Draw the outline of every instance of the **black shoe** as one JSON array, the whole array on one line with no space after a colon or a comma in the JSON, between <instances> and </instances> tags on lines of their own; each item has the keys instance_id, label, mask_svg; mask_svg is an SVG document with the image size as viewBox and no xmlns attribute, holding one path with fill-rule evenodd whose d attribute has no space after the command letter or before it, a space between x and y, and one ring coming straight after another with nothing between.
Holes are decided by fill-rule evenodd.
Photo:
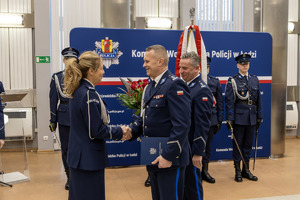
<instances>
[{"instance_id":1,"label":"black shoe","mask_svg":"<svg viewBox=\"0 0 300 200\"><path fill-rule=\"evenodd\" d=\"M253 181L257 181L259 179L257 177L252 174L249 170L243 170L242 173L242 177L246 178Z\"/></svg>"},{"instance_id":2,"label":"black shoe","mask_svg":"<svg viewBox=\"0 0 300 200\"><path fill-rule=\"evenodd\" d=\"M208 163L203 163L202 172L201 171L202 176L202 180L204 180L208 182L209 183L215 183L215 179L208 173Z\"/></svg>"},{"instance_id":3,"label":"black shoe","mask_svg":"<svg viewBox=\"0 0 300 200\"><path fill-rule=\"evenodd\" d=\"M69 168L66 168L65 170L67 178L67 181L65 185L65 190L69 190L69 180L70 174L69 176L70 173Z\"/></svg>"},{"instance_id":4,"label":"black shoe","mask_svg":"<svg viewBox=\"0 0 300 200\"><path fill-rule=\"evenodd\" d=\"M148 176L145 182L145 187L150 187L151 186L150 177Z\"/></svg>"},{"instance_id":5,"label":"black shoe","mask_svg":"<svg viewBox=\"0 0 300 200\"><path fill-rule=\"evenodd\" d=\"M240 161L236 161L234 162L235 172L235 181L238 182L242 182L242 176L240 166Z\"/></svg>"},{"instance_id":6,"label":"black shoe","mask_svg":"<svg viewBox=\"0 0 300 200\"><path fill-rule=\"evenodd\" d=\"M207 181L209 183L215 183L215 179L207 172L202 172L202 180Z\"/></svg>"},{"instance_id":7,"label":"black shoe","mask_svg":"<svg viewBox=\"0 0 300 200\"><path fill-rule=\"evenodd\" d=\"M65 185L65 190L69 190L69 179L67 179L67 181Z\"/></svg>"},{"instance_id":8,"label":"black shoe","mask_svg":"<svg viewBox=\"0 0 300 200\"><path fill-rule=\"evenodd\" d=\"M243 164L242 177L243 177L253 181L257 181L259 179L251 173L249 169L249 162L245 162L246 166L244 165Z\"/></svg>"},{"instance_id":9,"label":"black shoe","mask_svg":"<svg viewBox=\"0 0 300 200\"><path fill-rule=\"evenodd\" d=\"M236 173L235 176L235 181L238 182L242 182L242 178L241 173Z\"/></svg>"}]
</instances>

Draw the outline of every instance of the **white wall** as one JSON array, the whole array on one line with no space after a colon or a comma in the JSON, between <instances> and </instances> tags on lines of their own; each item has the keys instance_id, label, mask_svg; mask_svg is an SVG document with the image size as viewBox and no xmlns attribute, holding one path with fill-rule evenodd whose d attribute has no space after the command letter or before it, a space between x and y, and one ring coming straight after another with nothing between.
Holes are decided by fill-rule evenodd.
<instances>
[{"instance_id":1,"label":"white wall","mask_svg":"<svg viewBox=\"0 0 300 200\"><path fill-rule=\"evenodd\" d=\"M90 27L99 28L101 20L100 9L100 0L56 0L51 2L51 43L52 47L51 51L52 57L52 73L65 69L64 68L61 55L61 50L71 45L70 44L69 35L71 30L76 27Z\"/></svg>"},{"instance_id":2,"label":"white wall","mask_svg":"<svg viewBox=\"0 0 300 200\"><path fill-rule=\"evenodd\" d=\"M32 28L0 28L0 80L3 82L5 90L16 89L33 89L33 66L32 57L33 53L32 44ZM0 12L7 13L31 13L31 0L0 0Z\"/></svg>"},{"instance_id":3,"label":"white wall","mask_svg":"<svg viewBox=\"0 0 300 200\"><path fill-rule=\"evenodd\" d=\"M287 86L297 86L298 78L298 54L299 56L298 49L298 34L288 34L287 54ZM299 4L298 6L299 2L298 0L289 0L289 8L288 20L291 21L297 22L298 20L298 15L299 9L298 11Z\"/></svg>"}]
</instances>

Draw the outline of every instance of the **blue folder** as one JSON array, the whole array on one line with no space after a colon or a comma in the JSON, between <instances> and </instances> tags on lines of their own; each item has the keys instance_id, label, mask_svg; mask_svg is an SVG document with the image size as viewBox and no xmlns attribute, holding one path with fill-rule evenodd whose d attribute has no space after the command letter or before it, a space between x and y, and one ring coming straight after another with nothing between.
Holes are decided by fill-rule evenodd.
<instances>
[{"instance_id":1,"label":"blue folder","mask_svg":"<svg viewBox=\"0 0 300 200\"><path fill-rule=\"evenodd\" d=\"M141 145L140 164L143 165L152 165L152 163L163 151L169 139L169 137L141 137Z\"/></svg>"}]
</instances>

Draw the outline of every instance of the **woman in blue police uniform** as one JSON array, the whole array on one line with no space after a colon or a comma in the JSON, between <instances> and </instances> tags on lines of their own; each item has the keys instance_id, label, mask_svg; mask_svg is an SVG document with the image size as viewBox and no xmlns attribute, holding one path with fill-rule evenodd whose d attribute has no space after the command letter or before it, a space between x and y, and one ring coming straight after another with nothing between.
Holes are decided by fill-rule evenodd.
<instances>
[{"instance_id":1,"label":"woman in blue police uniform","mask_svg":"<svg viewBox=\"0 0 300 200\"><path fill-rule=\"evenodd\" d=\"M5 132L4 117L2 102L1 96L0 98L0 149L2 148L5 142L4 139L5 141ZM0 94L5 92L2 82L0 80Z\"/></svg>"},{"instance_id":2,"label":"woman in blue police uniform","mask_svg":"<svg viewBox=\"0 0 300 200\"><path fill-rule=\"evenodd\" d=\"M184 192L184 184L185 168L188 164L189 160L189 155L188 132L190 125L190 96L188 88L184 81L173 75L168 69L168 63L169 59L166 49L160 45L154 45L147 48L144 58L144 67L152 81L146 88L143 95L142 116L135 119L132 128L133 139L142 134L147 137L168 137L168 141L160 156L157 157L151 164L146 166L150 176L152 197L153 200L182 200Z\"/></svg>"},{"instance_id":3,"label":"woman in blue police uniform","mask_svg":"<svg viewBox=\"0 0 300 200\"><path fill-rule=\"evenodd\" d=\"M182 54L179 66L180 67L179 72L183 80L187 83L191 93L191 124L188 136L189 136L189 142L191 149L192 153L190 157L190 162L186 169L185 176L185 183L184 200L203 200L203 190L200 170L202 167L202 158L205 154L206 142L208 135L213 104L213 97L211 92L209 88L202 79L199 73L200 69L200 58L197 53L193 52Z\"/></svg>"},{"instance_id":4,"label":"woman in blue police uniform","mask_svg":"<svg viewBox=\"0 0 300 200\"><path fill-rule=\"evenodd\" d=\"M233 133L236 139L240 149L245 162L245 163L241 172L240 163L242 159L238 149L233 139L233 156L235 171L235 181L242 182L242 177L246 178L253 181L257 181L259 179L251 173L249 169L249 165L250 155L252 147L253 139L255 132L259 127L262 121L263 117L262 107L262 103L258 78L254 75L248 73L249 68L249 64L251 56L248 54L241 54L235 58L237 65L238 70L239 68L239 73L234 76L229 78L226 86L225 93L225 98L227 118L227 125L230 130L231 126L233 129Z\"/></svg>"},{"instance_id":5,"label":"woman in blue police uniform","mask_svg":"<svg viewBox=\"0 0 300 200\"><path fill-rule=\"evenodd\" d=\"M208 75L207 80L207 84L212 92L214 99L214 104L212 110L212 114L210 123L210 127L206 144L206 149L204 157L203 155L202 165L203 163L202 172L202 179L210 183L215 183L215 179L208 173L208 166L210 159L211 147L211 143L213 138L216 133L220 130L223 118L224 108L224 102L222 94L222 90L218 78ZM209 74L209 71L211 62L211 58L207 56L207 74Z\"/></svg>"},{"instance_id":6,"label":"woman in blue police uniform","mask_svg":"<svg viewBox=\"0 0 300 200\"><path fill-rule=\"evenodd\" d=\"M69 188L69 167L67 163L67 157L69 138L70 125L69 120L69 99L65 91L64 86L64 70L53 74L51 79L49 96L50 100L50 131L53 132L57 129L57 122L59 127L59 134L61 146L62 155L62 159L67 178L67 181L65 185L65 189L68 190ZM63 57L63 62L66 63L69 58L77 58L79 53L77 49L70 47L66 47L68 48L63 49L61 53Z\"/></svg>"},{"instance_id":7,"label":"woman in blue police uniform","mask_svg":"<svg viewBox=\"0 0 300 200\"><path fill-rule=\"evenodd\" d=\"M108 126L110 119L104 102L96 91L95 86L101 82L104 73L102 59L96 52L86 51L78 59L74 58L69 59L66 64L64 81L68 95L70 95L70 130L69 147L67 160L70 168L70 181L69 200L105 200L104 170L108 160L107 155L105 139L111 139L120 140L123 136L123 131L127 132L126 127L118 127L112 128Z\"/></svg>"}]
</instances>

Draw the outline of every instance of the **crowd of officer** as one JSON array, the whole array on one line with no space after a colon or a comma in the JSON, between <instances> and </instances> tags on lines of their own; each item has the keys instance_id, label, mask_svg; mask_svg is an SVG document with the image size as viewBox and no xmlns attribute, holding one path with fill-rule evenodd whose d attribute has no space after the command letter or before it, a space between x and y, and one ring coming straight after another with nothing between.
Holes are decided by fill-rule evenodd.
<instances>
[{"instance_id":1,"label":"crowd of officer","mask_svg":"<svg viewBox=\"0 0 300 200\"><path fill-rule=\"evenodd\" d=\"M133 124L129 127L125 127L115 130L107 127L109 120L104 102L93 88L102 79L104 72L101 58L91 54L78 60L79 52L75 48L69 47L62 51L63 60L66 64L71 57L74 68L70 67L68 79L74 82L73 75L79 72L76 68L80 69L78 76L77 84L83 85L87 83L87 89L95 92L95 99L90 100L91 97L87 96L87 105L94 103L99 111L95 114L93 109L88 108L88 112L80 110L88 119L87 123L91 124L94 115L103 120L103 126L94 130L100 134L98 138L110 138L126 140L132 140L142 135L146 137L165 137L169 138L165 148L160 156L147 166L153 199L203 199L202 179L213 184L216 180L208 173L208 166L210 159L211 143L215 134L220 130L224 114L224 102L226 106L226 125L232 133L233 157L235 172L235 181L240 182L245 178L254 181L259 179L251 173L249 167L250 155L252 148L253 138L263 120L262 102L258 77L249 73L251 55L247 54L242 54L236 57L238 73L228 79L225 90L225 102L223 99L221 86L218 78L209 75L209 69L212 62L211 58L207 57L207 84L201 78L200 58L197 53L193 52L182 54L179 66L181 78L174 76L168 69L168 57L166 49L160 45L153 45L146 49L143 66L151 81L144 90L141 115L133 117ZM65 189L69 190L69 167L67 161L76 160L83 156L68 152L68 146L73 144L69 141L70 135L69 97L64 85L65 70L53 74L50 85L50 130L55 133L58 124L63 163L67 177ZM84 170L83 163L72 162L73 172L76 177L71 184L75 185L86 179L86 172L82 173L76 170ZM0 98L0 150L3 146L5 140L3 109ZM91 141L97 139L92 131L95 126L88 125L87 136ZM98 63L99 67L89 66L91 62ZM0 81L0 94L5 91ZM103 170L100 166L101 171L99 176L103 177ZM69 88L73 88L74 83L69 83ZM91 186L97 180L91 179ZM77 110L75 105L73 113ZM75 90L79 86L75 84ZM78 96L80 102L82 97ZM81 105L86 106L86 102Z\"/></svg>"},{"instance_id":2,"label":"crowd of officer","mask_svg":"<svg viewBox=\"0 0 300 200\"><path fill-rule=\"evenodd\" d=\"M182 54L179 66L181 78L188 88L184 87L180 81L169 72L167 64L168 60L166 50L160 44L147 47L143 66L151 80L149 85L145 88L142 106L142 115L134 117L134 122L130 130L134 138L142 135L146 137L167 137L168 141L162 153L152 164L146 166L150 176L151 191L153 199L182 199L203 199L202 179L210 183L215 183L215 179L208 173L208 164L210 159L211 143L214 135L220 130L224 113L224 103L221 86L218 78L208 75L207 85L202 79L200 71L200 57L194 52ZM250 154L252 148L253 138L261 123L263 118L261 97L258 78L248 72L251 55L247 54L241 54L234 59L237 63L238 73L228 79L225 91L226 119L228 129L232 132L233 144L233 156L235 171L235 181L241 182L244 177L255 182L259 179L250 172L249 166ZM189 161L186 160L186 153L185 136L189 140ZM207 57L208 72L212 59ZM176 186L172 186L175 180L176 175ZM241 161L243 161L243 167L241 171ZM181 109L185 109L184 114Z\"/></svg>"},{"instance_id":3,"label":"crowd of officer","mask_svg":"<svg viewBox=\"0 0 300 200\"><path fill-rule=\"evenodd\" d=\"M181 78L174 76L168 69L168 56L164 47L160 45L153 45L146 49L143 66L151 80L144 91L141 116L134 116L134 122L130 127L123 129L123 138L132 140L142 135L146 137L166 137L170 139L161 155L151 165L147 165L149 176L148 180L151 185L152 198L156 200L163 199L203 199L202 179L213 184L216 180L208 173L208 166L210 159L211 143L215 134L220 130L224 114L224 100L220 83L218 78L209 75L209 69L212 62L211 58L207 57L207 84L201 79L200 58L197 53L192 52L183 54L179 65ZM237 63L238 73L228 79L225 91L226 119L228 129L232 131L233 141L233 157L235 172L235 181L240 182L245 178L255 181L259 179L249 171L250 154L252 147L253 137L262 120L262 104L258 78L254 75L248 73L251 55L241 54L234 59ZM58 124L60 135L63 162L67 176L67 182L65 188L69 190L69 167L67 163L68 156L78 156L68 152L69 138L70 127L69 116L69 100L64 88L64 70L53 74L50 86L50 107L51 111L50 130L54 132ZM78 60L79 53L75 48L68 47L62 51L65 64L70 57ZM78 182L83 181L84 177L77 176ZM100 110L107 106L101 105ZM93 114L87 113L88 117ZM243 166L241 171L241 160Z\"/></svg>"},{"instance_id":4,"label":"crowd of officer","mask_svg":"<svg viewBox=\"0 0 300 200\"><path fill-rule=\"evenodd\" d=\"M217 181L208 173L208 166L210 159L211 143L215 134L221 129L224 113L224 102L226 106L226 126L232 132L233 158L235 173L235 182L242 182L243 177L256 182L258 178L251 173L249 167L250 155L252 148L253 138L263 120L262 102L258 77L249 73L251 55L247 54L242 54L236 57L238 73L228 79L225 90L225 102L223 97L219 79L208 74L212 62L211 58L207 57L207 84L201 79L201 65L200 58L196 52L182 54L179 66L181 78L176 77L169 71L168 66L169 61L166 49L160 45L153 45L146 49L143 66L151 80L144 90L141 116L134 116L132 126L115 129L108 128L109 119L104 102L93 87L102 79L104 72L101 58L89 51L78 59L79 53L75 48L69 47L62 51L63 61L69 65L67 88L72 88L73 93L68 94L65 88L65 70L54 73L51 80L49 97L51 114L49 128L54 134L58 125L62 155L62 159L67 178L65 189L69 190L69 166L67 162L71 162L74 180L70 179L74 187L86 179L89 184L89 188L96 184L98 179L94 179L95 173L90 178L84 166L84 161L92 155L83 155L86 150L77 148L81 142L74 139L80 127L74 129L72 138L70 134L70 126L80 126L81 122L87 135L79 136L87 139L87 149L92 143L88 141L104 141L105 138L132 140L142 135L146 137L167 137L168 141L161 154L147 167L153 200L166 199L203 199L202 179L212 184ZM79 122L70 122L69 103L70 94L77 94L81 86L85 92L90 90L96 94L89 97L88 91L86 100L79 96L77 101L83 101L82 106L88 110L77 110L78 104L74 104L72 112L78 111L87 116ZM0 150L3 146L5 137L3 109L0 98ZM100 170L96 173L103 181L100 190L104 189L104 170L105 164L94 163L97 167L91 171ZM95 129L97 122L90 126L96 118L101 119L103 124ZM104 143L102 142L103 147L101 156L105 161L107 157ZM75 142L78 144L69 152L68 147ZM5 91L0 81L0 94ZM77 189L72 192L75 200L77 195ZM68 63L68 59L72 59L72 64ZM106 198L103 192L101 199ZM89 109L94 105L96 109ZM82 153L77 154L78 149ZM95 67L93 63L98 63Z\"/></svg>"}]
</instances>

